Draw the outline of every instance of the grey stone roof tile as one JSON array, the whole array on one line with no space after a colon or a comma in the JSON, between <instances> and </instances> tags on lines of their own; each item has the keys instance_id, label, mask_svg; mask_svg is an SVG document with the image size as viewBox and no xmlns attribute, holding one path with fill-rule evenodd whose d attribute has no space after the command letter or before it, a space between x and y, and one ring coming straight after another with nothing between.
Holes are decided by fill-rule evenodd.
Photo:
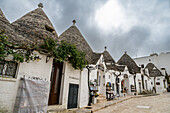
<instances>
[{"instance_id":1,"label":"grey stone roof tile","mask_svg":"<svg viewBox=\"0 0 170 113\"><path fill-rule=\"evenodd\" d=\"M147 68L149 72L149 76L152 77L156 77L163 76L160 70L152 63L148 63L146 67L145 68L146 70Z\"/></svg>"},{"instance_id":2,"label":"grey stone roof tile","mask_svg":"<svg viewBox=\"0 0 170 113\"><path fill-rule=\"evenodd\" d=\"M78 49L79 50L86 53L86 60L91 64L93 64L93 55L95 55L92 50L91 48L84 38L81 33L75 25L73 25L70 27L59 36L59 40L61 41L64 40L68 42L68 43L75 44L75 45Z\"/></svg>"},{"instance_id":3,"label":"grey stone roof tile","mask_svg":"<svg viewBox=\"0 0 170 113\"><path fill-rule=\"evenodd\" d=\"M125 65L129 68L128 69L131 74L136 73L140 73L140 69L132 58L126 53L118 60L117 64L121 65Z\"/></svg>"},{"instance_id":4,"label":"grey stone roof tile","mask_svg":"<svg viewBox=\"0 0 170 113\"><path fill-rule=\"evenodd\" d=\"M15 29L16 32L24 37L29 40L35 42L36 40L39 44L40 43L46 39L48 37L52 37L53 39L57 39L57 37L58 37L56 32L52 24L47 16L42 9L43 8L38 8L28 13L14 22L12 24Z\"/></svg>"}]
</instances>

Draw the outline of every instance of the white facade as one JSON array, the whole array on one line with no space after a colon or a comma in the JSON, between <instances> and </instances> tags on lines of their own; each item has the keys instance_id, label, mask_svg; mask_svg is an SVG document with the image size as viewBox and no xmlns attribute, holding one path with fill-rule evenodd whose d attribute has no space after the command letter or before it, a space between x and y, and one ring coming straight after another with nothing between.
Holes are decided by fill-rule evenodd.
<instances>
[{"instance_id":1,"label":"white facade","mask_svg":"<svg viewBox=\"0 0 170 113\"><path fill-rule=\"evenodd\" d=\"M170 52L166 53L161 53L158 55L147 56L145 57L134 58L134 60L138 65L138 66L142 64L144 64L145 67L148 63L152 62L151 63L155 64L155 65L160 71L161 69L162 68L166 68L166 70L169 76L170 74Z\"/></svg>"},{"instance_id":2,"label":"white facade","mask_svg":"<svg viewBox=\"0 0 170 113\"><path fill-rule=\"evenodd\" d=\"M4 109L8 110L9 113L12 113L13 111L14 106L17 92L20 79L22 77L25 75L26 78L31 77L38 77L44 80L46 79L49 83L50 81L51 71L52 67L52 63L53 59L50 59L47 63L46 60L46 56L38 53L36 52L37 56L38 54L40 58L42 59L37 62L38 61L30 61L29 63L23 62L25 63L19 63L18 68L16 74L16 78L8 78L0 77L0 89L1 87L0 94L0 107Z\"/></svg>"},{"instance_id":3,"label":"white facade","mask_svg":"<svg viewBox=\"0 0 170 113\"><path fill-rule=\"evenodd\" d=\"M162 53L158 55L156 54L152 54L154 55L138 58L134 58L134 60L140 67L143 63L145 67L148 63L153 63L161 72L164 76L153 78L155 77L149 77L151 78L151 82L150 79L148 82L147 80L148 84L152 84L148 87L149 89L149 91L153 91L153 87L157 88L156 89L156 93L162 93L166 91L167 85L167 81L165 79L165 70L161 70L161 68L165 68L169 76L170 72L170 53ZM149 75L148 69L146 69L144 70L147 75ZM156 83L158 84L160 85L156 85Z\"/></svg>"},{"instance_id":4,"label":"white facade","mask_svg":"<svg viewBox=\"0 0 170 113\"><path fill-rule=\"evenodd\" d=\"M156 89L156 93L160 94L161 93L166 92L167 84L167 83L164 76L160 76L162 77L151 77L152 83L153 83L153 87L157 88ZM164 82L164 80L165 80L165 81Z\"/></svg>"},{"instance_id":5,"label":"white facade","mask_svg":"<svg viewBox=\"0 0 170 113\"><path fill-rule=\"evenodd\" d=\"M19 83L21 77L25 76L25 78L32 77L38 77L49 82L50 82L51 72L52 71L53 59L50 59L47 63L46 60L46 56L44 55L42 55L36 52L37 55L39 55L40 59L37 63L37 61L31 61L28 63L24 62L19 64L16 74L16 78L8 78L0 77L0 88L1 86L0 95L0 104L1 102L0 108L5 109L3 110L8 110L9 113L12 113L14 107L17 91ZM69 88L69 84L75 84L79 85L78 96L78 103L77 107L82 107L87 106L89 98L88 87L88 71L85 67L83 70L84 71L76 70L74 69L70 63L66 62L65 62L63 67L62 80L60 89L60 98L59 105L53 106L51 107L58 108L58 107L61 108L67 109L68 100Z\"/></svg>"},{"instance_id":6,"label":"white facade","mask_svg":"<svg viewBox=\"0 0 170 113\"><path fill-rule=\"evenodd\" d=\"M60 105L62 105L62 109L63 108L67 109L68 101L69 88L69 84L75 84L79 85L78 96L78 107L82 107L87 106L89 97L88 84L88 71L85 67L83 70L84 71L76 70L74 69L70 63L66 62L65 62L63 67L64 67L63 71L61 87L60 98Z\"/></svg>"}]
</instances>

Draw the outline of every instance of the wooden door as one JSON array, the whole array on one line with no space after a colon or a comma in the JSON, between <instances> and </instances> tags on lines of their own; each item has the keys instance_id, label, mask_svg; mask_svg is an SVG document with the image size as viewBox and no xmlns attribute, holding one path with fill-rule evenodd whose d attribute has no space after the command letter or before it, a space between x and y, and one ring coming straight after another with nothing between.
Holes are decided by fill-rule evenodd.
<instances>
[{"instance_id":1,"label":"wooden door","mask_svg":"<svg viewBox=\"0 0 170 113\"><path fill-rule=\"evenodd\" d=\"M49 105L54 105L59 104L60 91L61 83L62 73L63 63L58 63L54 62L53 65L51 76L50 92L49 97Z\"/></svg>"},{"instance_id":2,"label":"wooden door","mask_svg":"<svg viewBox=\"0 0 170 113\"><path fill-rule=\"evenodd\" d=\"M69 89L68 102L68 109L73 108L77 108L78 98L78 93L79 85L75 84L69 84Z\"/></svg>"}]
</instances>

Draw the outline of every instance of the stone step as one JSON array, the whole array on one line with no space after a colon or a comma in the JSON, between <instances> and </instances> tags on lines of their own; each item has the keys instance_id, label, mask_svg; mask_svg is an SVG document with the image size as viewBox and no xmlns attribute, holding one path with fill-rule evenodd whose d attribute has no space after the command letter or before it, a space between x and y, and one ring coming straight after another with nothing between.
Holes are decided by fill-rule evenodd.
<instances>
[{"instance_id":1,"label":"stone step","mask_svg":"<svg viewBox=\"0 0 170 113\"><path fill-rule=\"evenodd\" d=\"M67 113L67 110L65 109L57 109L53 110L48 110L48 113Z\"/></svg>"}]
</instances>

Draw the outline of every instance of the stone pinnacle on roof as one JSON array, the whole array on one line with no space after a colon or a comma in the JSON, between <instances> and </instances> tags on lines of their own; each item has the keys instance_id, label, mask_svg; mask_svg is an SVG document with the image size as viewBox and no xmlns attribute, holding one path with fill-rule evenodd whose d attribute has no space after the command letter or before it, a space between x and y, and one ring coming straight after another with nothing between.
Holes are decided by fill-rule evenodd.
<instances>
[{"instance_id":1,"label":"stone pinnacle on roof","mask_svg":"<svg viewBox=\"0 0 170 113\"><path fill-rule=\"evenodd\" d=\"M76 20L71 21L73 22L73 26L75 26Z\"/></svg>"},{"instance_id":2,"label":"stone pinnacle on roof","mask_svg":"<svg viewBox=\"0 0 170 113\"><path fill-rule=\"evenodd\" d=\"M106 52L107 49L107 46L104 47Z\"/></svg>"},{"instance_id":3,"label":"stone pinnacle on roof","mask_svg":"<svg viewBox=\"0 0 170 113\"><path fill-rule=\"evenodd\" d=\"M43 8L43 4L41 3L39 3L38 6L39 8Z\"/></svg>"}]
</instances>

